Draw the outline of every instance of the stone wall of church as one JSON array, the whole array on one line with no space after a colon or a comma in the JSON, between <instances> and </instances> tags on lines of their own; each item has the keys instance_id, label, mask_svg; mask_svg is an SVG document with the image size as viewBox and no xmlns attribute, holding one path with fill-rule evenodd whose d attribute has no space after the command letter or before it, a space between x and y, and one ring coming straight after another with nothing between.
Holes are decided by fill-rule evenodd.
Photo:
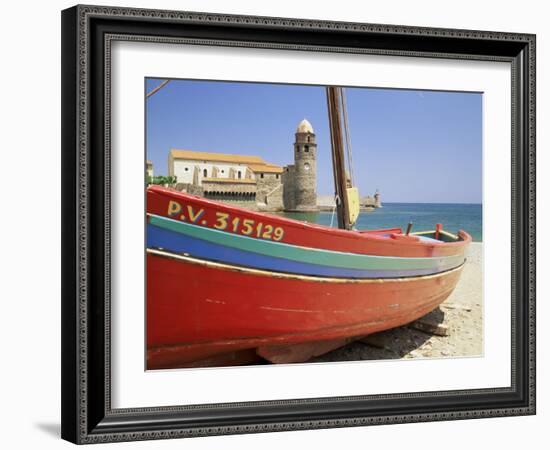
<instances>
[{"instance_id":1,"label":"stone wall of church","mask_svg":"<svg viewBox=\"0 0 550 450\"><path fill-rule=\"evenodd\" d=\"M256 175L257 191L256 200L260 208L267 211L278 211L284 209L283 198L283 187L281 174L271 173L265 173Z\"/></svg>"},{"instance_id":2,"label":"stone wall of church","mask_svg":"<svg viewBox=\"0 0 550 450\"><path fill-rule=\"evenodd\" d=\"M248 177L253 179L254 175L248 169L247 164L235 164L212 162L174 159L169 160L169 174L177 177L177 182L180 183L202 185L203 178L244 179Z\"/></svg>"},{"instance_id":3,"label":"stone wall of church","mask_svg":"<svg viewBox=\"0 0 550 450\"><path fill-rule=\"evenodd\" d=\"M296 209L295 192L295 186L294 182L295 176L295 170L294 165L289 165L285 167L282 174L283 194L283 201L284 209L290 211Z\"/></svg>"}]
</instances>

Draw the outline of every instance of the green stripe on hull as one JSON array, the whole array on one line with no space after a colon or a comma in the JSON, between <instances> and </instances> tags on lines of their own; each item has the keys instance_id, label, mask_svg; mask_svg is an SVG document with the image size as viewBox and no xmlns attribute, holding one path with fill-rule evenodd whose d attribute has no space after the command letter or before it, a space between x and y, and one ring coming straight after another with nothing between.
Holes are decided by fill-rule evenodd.
<instances>
[{"instance_id":1,"label":"green stripe on hull","mask_svg":"<svg viewBox=\"0 0 550 450\"><path fill-rule=\"evenodd\" d=\"M440 257L395 257L355 254L302 247L283 243L257 239L190 224L150 214L150 223L156 226L192 237L227 247L239 249L259 254L307 263L327 266L353 269L392 270L435 269L443 267L448 268L456 267L464 262L464 255Z\"/></svg>"}]
</instances>

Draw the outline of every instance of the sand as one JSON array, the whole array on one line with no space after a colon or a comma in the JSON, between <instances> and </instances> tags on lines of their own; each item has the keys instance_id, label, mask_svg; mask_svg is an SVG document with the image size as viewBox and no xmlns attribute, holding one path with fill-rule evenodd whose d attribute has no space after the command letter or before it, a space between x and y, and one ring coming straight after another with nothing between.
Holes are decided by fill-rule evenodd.
<instances>
[{"instance_id":1,"label":"sand","mask_svg":"<svg viewBox=\"0 0 550 450\"><path fill-rule=\"evenodd\" d=\"M359 360L416 358L481 356L483 347L482 252L482 243L472 243L469 247L467 253L467 261L460 279L454 291L449 298L436 309L420 320L433 324L441 324L447 331L447 336L439 336L417 330L409 326L405 326L375 334L361 341L356 341L336 350L311 360L311 362L355 361Z\"/></svg>"}]
</instances>

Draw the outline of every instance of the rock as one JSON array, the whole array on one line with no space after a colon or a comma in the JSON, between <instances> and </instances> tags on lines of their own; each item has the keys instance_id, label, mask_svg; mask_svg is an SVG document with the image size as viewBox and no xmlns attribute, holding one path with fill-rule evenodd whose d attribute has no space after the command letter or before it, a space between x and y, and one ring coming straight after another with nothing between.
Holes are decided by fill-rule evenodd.
<instances>
[{"instance_id":1,"label":"rock","mask_svg":"<svg viewBox=\"0 0 550 450\"><path fill-rule=\"evenodd\" d=\"M409 327L431 334L439 336L448 336L449 332L448 326L440 323L429 322L422 319L420 319L410 324L409 323Z\"/></svg>"}]
</instances>

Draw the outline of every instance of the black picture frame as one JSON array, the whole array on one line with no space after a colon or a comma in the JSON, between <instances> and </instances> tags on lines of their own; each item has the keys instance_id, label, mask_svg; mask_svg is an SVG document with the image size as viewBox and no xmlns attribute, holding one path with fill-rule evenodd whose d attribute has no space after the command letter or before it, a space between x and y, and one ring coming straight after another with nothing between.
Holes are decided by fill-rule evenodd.
<instances>
[{"instance_id":1,"label":"black picture frame","mask_svg":"<svg viewBox=\"0 0 550 450\"><path fill-rule=\"evenodd\" d=\"M75 6L62 12L62 438L78 444L259 432L535 414L535 35L525 34L294 19L90 6ZM512 69L512 184L510 217L512 226L512 357L511 386L504 388L426 392L412 395L398 394L283 400L245 403L121 409L112 409L110 397L110 212L109 81L110 43L116 39L170 42L186 39L200 45L216 45L340 52L510 62Z\"/></svg>"}]
</instances>

